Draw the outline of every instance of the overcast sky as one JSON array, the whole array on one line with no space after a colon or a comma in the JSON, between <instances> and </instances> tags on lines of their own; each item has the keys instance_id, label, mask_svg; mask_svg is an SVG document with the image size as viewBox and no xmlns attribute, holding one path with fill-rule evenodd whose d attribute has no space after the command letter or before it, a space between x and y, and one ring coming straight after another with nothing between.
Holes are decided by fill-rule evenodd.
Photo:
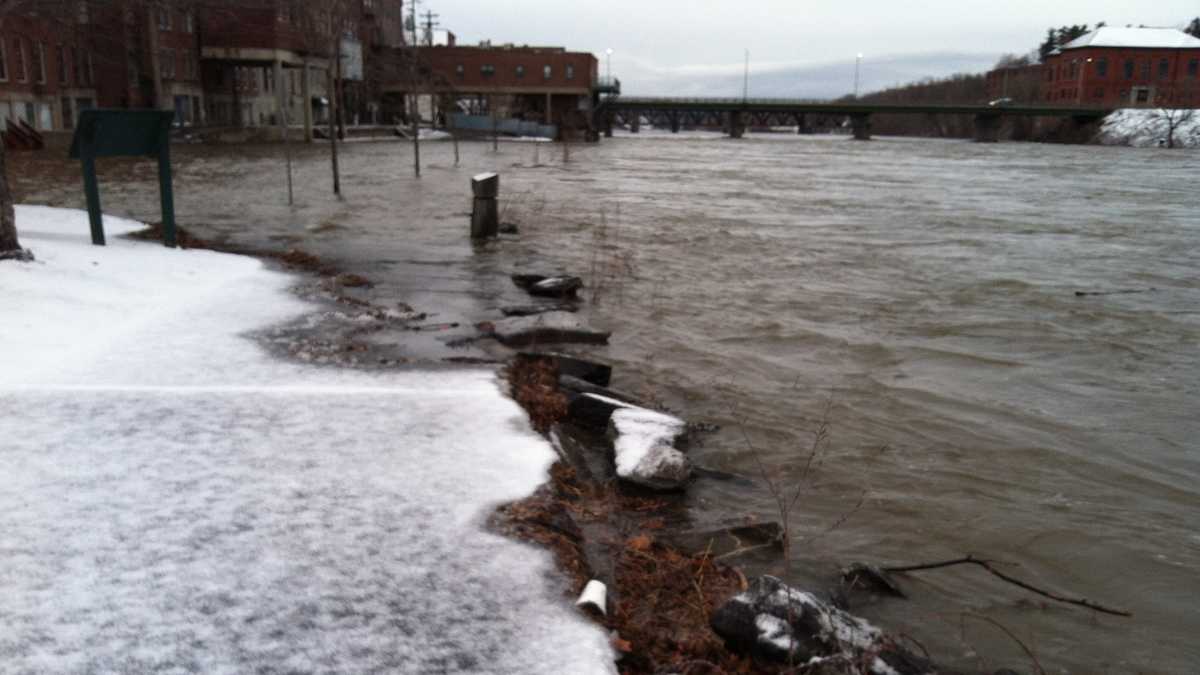
<instances>
[{"instance_id":1,"label":"overcast sky","mask_svg":"<svg viewBox=\"0 0 1200 675\"><path fill-rule=\"evenodd\" d=\"M850 61L861 51L865 70L874 58L941 52L982 54L989 59L1007 52L1024 53L1038 45L1048 26L1105 21L1110 25L1181 26L1200 13L1200 0L972 0L905 2L894 0L825 1L779 0L524 0L503 3L492 0L421 0L417 8L438 13L442 27L456 33L461 44L474 44L483 39L521 44L559 45L596 54L605 68L605 49L613 48L612 73L637 89L637 79L654 79L668 73L693 78L711 73L741 72L745 48L750 50L752 71Z\"/></svg>"}]
</instances>

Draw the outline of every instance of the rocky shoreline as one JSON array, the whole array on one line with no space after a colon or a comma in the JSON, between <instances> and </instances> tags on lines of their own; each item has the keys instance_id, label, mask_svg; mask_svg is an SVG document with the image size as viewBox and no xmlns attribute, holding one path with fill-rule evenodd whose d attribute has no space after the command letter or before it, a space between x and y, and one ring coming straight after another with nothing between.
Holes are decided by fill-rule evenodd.
<instances>
[{"instance_id":1,"label":"rocky shoreline","mask_svg":"<svg viewBox=\"0 0 1200 675\"><path fill-rule=\"evenodd\" d=\"M546 483L528 498L499 507L488 523L497 532L548 548L567 577L578 608L609 632L621 673L870 673L882 675L952 672L936 667L920 646L888 634L847 612L851 600L892 595L887 576L864 567L849 571L831 591L816 594L791 587L769 574L748 580L737 561L781 559L788 534L775 522L741 522L717 529L695 530L688 521L683 494L695 480L739 480L694 464L686 449L713 428L665 413L627 393L610 389L611 366L585 357L564 353L564 349L606 343L611 333L594 329L578 318L580 279L571 276L514 274L513 282L530 293L530 304L500 309L505 318L479 323L471 343L487 356L446 357L443 362L502 365L510 396L528 412L532 426L549 440L559 456ZM404 304L382 308L358 292L372 283L363 277L339 270L300 250L265 252L216 246L181 231L181 245L255 256L278 268L307 275L297 294L326 308L299 323L275 328L256 337L278 354L316 365L377 369L410 365L371 335L396 331L415 333L446 328ZM154 226L135 237L157 239Z\"/></svg>"}]
</instances>

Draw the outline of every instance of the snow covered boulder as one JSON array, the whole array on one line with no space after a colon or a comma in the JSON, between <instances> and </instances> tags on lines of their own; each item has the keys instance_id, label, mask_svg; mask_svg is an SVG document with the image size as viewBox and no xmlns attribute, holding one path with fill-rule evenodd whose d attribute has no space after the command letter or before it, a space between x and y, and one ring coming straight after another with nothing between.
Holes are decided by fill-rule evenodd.
<instances>
[{"instance_id":1,"label":"snow covered boulder","mask_svg":"<svg viewBox=\"0 0 1200 675\"><path fill-rule=\"evenodd\" d=\"M692 477L693 468L690 460L675 447L675 442L686 434L686 423L678 418L643 408L630 406L613 401L617 406L609 419L608 434L613 443L617 478L655 490L682 490Z\"/></svg>"},{"instance_id":2,"label":"snow covered boulder","mask_svg":"<svg viewBox=\"0 0 1200 675\"><path fill-rule=\"evenodd\" d=\"M492 332L499 341L510 346L524 346L551 343L582 343L605 344L612 333L590 328L574 315L566 312L550 312L538 315L506 318L492 323Z\"/></svg>"},{"instance_id":3,"label":"snow covered boulder","mask_svg":"<svg viewBox=\"0 0 1200 675\"><path fill-rule=\"evenodd\" d=\"M764 575L753 582L748 590L737 595L717 610L711 621L712 628L735 652L751 654L755 659L815 666L825 662L850 664L870 663L869 672L875 675L913 675L934 671L932 664L899 648L879 630L862 619L820 601L814 595L789 587L776 577Z\"/></svg>"}]
</instances>

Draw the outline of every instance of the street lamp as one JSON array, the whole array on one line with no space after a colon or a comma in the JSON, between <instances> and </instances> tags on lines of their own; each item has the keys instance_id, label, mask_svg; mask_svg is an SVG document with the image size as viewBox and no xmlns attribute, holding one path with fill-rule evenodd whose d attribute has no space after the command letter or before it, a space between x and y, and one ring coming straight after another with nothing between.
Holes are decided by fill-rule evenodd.
<instances>
[{"instance_id":1,"label":"street lamp","mask_svg":"<svg viewBox=\"0 0 1200 675\"><path fill-rule=\"evenodd\" d=\"M611 57L613 53L613 49L609 47L606 51L606 78L610 82L612 81L611 68Z\"/></svg>"},{"instance_id":2,"label":"street lamp","mask_svg":"<svg viewBox=\"0 0 1200 675\"><path fill-rule=\"evenodd\" d=\"M861 62L863 58L863 54L858 52L856 59L854 87L854 98L857 99L859 95L860 71Z\"/></svg>"},{"instance_id":3,"label":"street lamp","mask_svg":"<svg viewBox=\"0 0 1200 675\"><path fill-rule=\"evenodd\" d=\"M1085 60L1081 60L1079 78L1077 86L1077 105L1082 105L1083 99L1084 79L1084 75L1088 63L1090 63L1094 60L1090 57Z\"/></svg>"}]
</instances>

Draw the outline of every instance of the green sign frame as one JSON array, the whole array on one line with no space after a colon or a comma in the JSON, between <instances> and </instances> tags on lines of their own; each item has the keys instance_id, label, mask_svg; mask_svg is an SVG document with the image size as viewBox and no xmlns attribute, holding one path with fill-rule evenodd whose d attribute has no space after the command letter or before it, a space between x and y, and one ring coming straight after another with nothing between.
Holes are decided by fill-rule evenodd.
<instances>
[{"instance_id":1,"label":"green sign frame","mask_svg":"<svg viewBox=\"0 0 1200 675\"><path fill-rule=\"evenodd\" d=\"M130 156L157 157L164 246L177 246L171 166L169 132L175 116L173 111L157 110L89 109L81 111L69 153L70 159L81 159L85 194L93 245L105 246L99 188L95 165L96 158Z\"/></svg>"}]
</instances>

